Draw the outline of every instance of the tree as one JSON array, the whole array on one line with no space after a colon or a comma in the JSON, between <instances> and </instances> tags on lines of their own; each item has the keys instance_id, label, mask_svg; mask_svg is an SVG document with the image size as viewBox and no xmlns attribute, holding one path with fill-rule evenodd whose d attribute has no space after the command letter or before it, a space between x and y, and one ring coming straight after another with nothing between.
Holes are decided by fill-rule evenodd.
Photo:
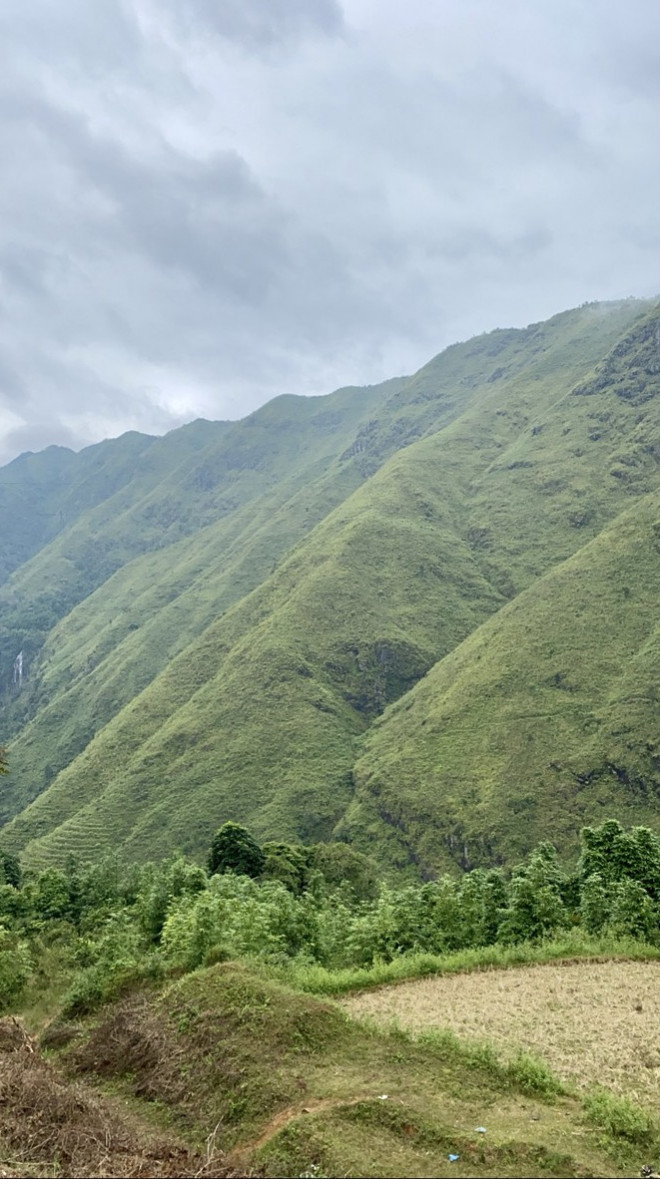
<instances>
[{"instance_id":1,"label":"tree","mask_svg":"<svg viewBox=\"0 0 660 1179\"><path fill-rule=\"evenodd\" d=\"M593 873L582 884L580 900L580 912L583 924L589 934L599 934L609 922L614 898L614 886L606 886L600 873Z\"/></svg>"},{"instance_id":2,"label":"tree","mask_svg":"<svg viewBox=\"0 0 660 1179\"><path fill-rule=\"evenodd\" d=\"M660 839L648 828L639 826L626 830L615 820L608 820L599 827L585 827L581 833L582 848L578 871L583 883L592 875L598 874L606 886L617 884L627 879L637 881L655 902L660 900Z\"/></svg>"},{"instance_id":3,"label":"tree","mask_svg":"<svg viewBox=\"0 0 660 1179\"><path fill-rule=\"evenodd\" d=\"M11 853L0 850L0 884L5 883L19 889L21 882L21 871L19 858Z\"/></svg>"},{"instance_id":4,"label":"tree","mask_svg":"<svg viewBox=\"0 0 660 1179\"><path fill-rule=\"evenodd\" d=\"M358 900L372 900L378 895L379 885L379 875L378 868L372 858L342 842L318 843L310 849L310 867L320 872L331 887L338 887L344 884L349 884Z\"/></svg>"},{"instance_id":5,"label":"tree","mask_svg":"<svg viewBox=\"0 0 660 1179\"><path fill-rule=\"evenodd\" d=\"M648 941L656 941L658 932L658 911L652 900L639 881L625 877L616 887L610 918L611 927L619 935L628 935Z\"/></svg>"},{"instance_id":6,"label":"tree","mask_svg":"<svg viewBox=\"0 0 660 1179\"><path fill-rule=\"evenodd\" d=\"M546 937L568 924L569 918L562 899L562 873L557 860L557 852L551 844L543 842L531 854L527 862L514 870L508 892L508 907L500 912L501 920L497 939L507 944Z\"/></svg>"},{"instance_id":7,"label":"tree","mask_svg":"<svg viewBox=\"0 0 660 1179\"><path fill-rule=\"evenodd\" d=\"M0 775L6 775L9 771L7 759L7 751L5 746L0 746Z\"/></svg>"},{"instance_id":8,"label":"tree","mask_svg":"<svg viewBox=\"0 0 660 1179\"><path fill-rule=\"evenodd\" d=\"M304 890L307 880L309 865L310 853L308 848L277 841L272 841L264 844L262 850L265 858L263 874L266 879L277 880L284 884L290 892L299 895Z\"/></svg>"},{"instance_id":9,"label":"tree","mask_svg":"<svg viewBox=\"0 0 660 1179\"><path fill-rule=\"evenodd\" d=\"M255 878L262 874L265 864L265 856L260 846L246 828L234 822L228 821L213 836L208 862L210 875L230 871Z\"/></svg>"}]
</instances>

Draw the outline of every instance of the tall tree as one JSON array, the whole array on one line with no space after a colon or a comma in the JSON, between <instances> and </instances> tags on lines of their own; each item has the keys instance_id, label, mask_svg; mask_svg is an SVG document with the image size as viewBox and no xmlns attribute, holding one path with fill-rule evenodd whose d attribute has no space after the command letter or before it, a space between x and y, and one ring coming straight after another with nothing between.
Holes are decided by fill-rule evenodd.
<instances>
[{"instance_id":1,"label":"tall tree","mask_svg":"<svg viewBox=\"0 0 660 1179\"><path fill-rule=\"evenodd\" d=\"M262 874L265 863L265 857L261 848L247 829L241 825L228 820L214 835L210 850L208 865L211 875L220 872L233 871L238 874L256 878Z\"/></svg>"}]
</instances>

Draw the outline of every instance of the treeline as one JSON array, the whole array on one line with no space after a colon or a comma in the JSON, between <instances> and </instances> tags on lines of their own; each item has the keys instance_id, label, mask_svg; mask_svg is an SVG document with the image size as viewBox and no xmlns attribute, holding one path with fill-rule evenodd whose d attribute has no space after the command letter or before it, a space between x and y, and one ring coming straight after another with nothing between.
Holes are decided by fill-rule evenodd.
<instances>
[{"instance_id":1,"label":"treeline","mask_svg":"<svg viewBox=\"0 0 660 1179\"><path fill-rule=\"evenodd\" d=\"M581 928L588 934L610 933L660 945L660 839L646 827L625 830L616 821L582 830L580 859L573 871L563 868L552 845L541 843L522 864L510 871L477 869L458 879L445 876L433 882L397 887L379 881L375 863L343 843L307 847L273 842L260 847L245 828L227 823L215 836L206 869L179 856L158 864L123 866L116 858L83 867L71 861L66 868L22 873L17 859L0 852L0 1007L17 1005L26 992L49 988L56 974L70 981L63 1008L69 1016L88 1010L138 978L157 979L226 958L255 957L279 964L319 964L330 970L368 966L420 951L437 954L490 945L540 941L567 929Z\"/></svg>"}]
</instances>

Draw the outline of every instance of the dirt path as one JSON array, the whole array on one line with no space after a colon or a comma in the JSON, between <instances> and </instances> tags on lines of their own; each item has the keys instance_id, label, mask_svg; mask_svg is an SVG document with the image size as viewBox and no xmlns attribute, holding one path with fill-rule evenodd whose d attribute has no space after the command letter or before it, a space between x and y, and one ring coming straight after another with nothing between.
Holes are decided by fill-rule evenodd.
<instances>
[{"instance_id":1,"label":"dirt path","mask_svg":"<svg viewBox=\"0 0 660 1179\"><path fill-rule=\"evenodd\" d=\"M373 1100L375 1095L371 1093L363 1093L357 1096L320 1099L311 1099L306 1102L287 1107L274 1116L257 1138L234 1149L227 1157L227 1165L234 1167L245 1167L254 1153L265 1145L280 1131L303 1115L312 1115L335 1108L356 1105L363 1101ZM401 1100L388 1095L387 1100Z\"/></svg>"}]
</instances>

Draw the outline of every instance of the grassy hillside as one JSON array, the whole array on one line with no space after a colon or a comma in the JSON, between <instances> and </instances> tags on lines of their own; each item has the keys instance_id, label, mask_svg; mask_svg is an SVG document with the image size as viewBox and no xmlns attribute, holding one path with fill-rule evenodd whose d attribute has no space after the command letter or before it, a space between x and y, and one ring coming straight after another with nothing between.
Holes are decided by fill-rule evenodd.
<instances>
[{"instance_id":1,"label":"grassy hillside","mask_svg":"<svg viewBox=\"0 0 660 1179\"><path fill-rule=\"evenodd\" d=\"M0 511L3 527L0 543L0 584L77 516L116 490L131 478L135 464L156 439L132 432L118 439L104 442L86 449L78 455L64 447L52 446L39 453L26 453L0 469Z\"/></svg>"},{"instance_id":2,"label":"grassy hillside","mask_svg":"<svg viewBox=\"0 0 660 1179\"><path fill-rule=\"evenodd\" d=\"M20 698L10 689L5 693L3 720L8 733L17 730L63 687L70 688L81 666L97 666L101 651L114 650L136 628L135 618L153 621L156 612L186 590L200 576L213 583L212 597L224 600L216 578L224 576L229 600L235 600L260 581L315 517L315 510L327 511L333 495L309 496L296 513L291 504L280 528L274 523L271 537L256 537L279 506L321 476L330 459L353 437L360 422L401 380L366 390L342 390L324 399L280 398L240 424L196 422L157 441L133 473L133 482L79 518L31 561L27 562L0 592L0 651L5 649L4 674L9 681L13 659L21 647L28 676ZM159 669L172 648L161 636L152 644L147 643L137 676L143 686L154 673L148 659L149 645L160 652ZM95 598L80 620L70 612L113 576L114 572L132 565L128 577L114 581L102 599ZM341 499L361 479L350 470L334 494ZM93 647L85 649L85 635L79 632L92 616ZM118 707L132 698L131 677L122 676L128 691L115 704ZM63 633L55 629L50 646L43 643L60 618L67 617ZM193 623L180 642L197 633L204 623ZM207 606L202 622L218 613ZM179 538L192 533L193 540L187 547ZM188 621L189 603L182 606L181 617ZM192 458L187 440L196 440ZM149 553L141 564L135 553ZM80 726L89 739L89 725ZM236 555L241 569L234 569Z\"/></svg>"},{"instance_id":3,"label":"grassy hillside","mask_svg":"<svg viewBox=\"0 0 660 1179\"><path fill-rule=\"evenodd\" d=\"M660 751L656 722L660 666L660 616L657 587L660 579L660 493L645 496L566 562L553 569L471 635L372 727L356 766L357 795L348 825L360 833L368 823L401 829L424 867L433 870L453 860L468 868L473 862L513 860L541 838L550 838L565 849L576 845L579 827L609 814L658 827L660 792Z\"/></svg>"},{"instance_id":4,"label":"grassy hillside","mask_svg":"<svg viewBox=\"0 0 660 1179\"><path fill-rule=\"evenodd\" d=\"M12 705L11 670L17 651L24 650L24 668L31 664L51 627L129 557L137 544L139 551L163 542L157 532L144 528L128 530L123 526L126 506L137 504L170 477L170 473L191 456L194 464L211 437L223 435L226 423L195 422L158 440L133 432L75 453L54 446L40 455L25 455L0 470L0 501L3 511L3 558L0 575L0 665L0 698L5 710ZM5 722L11 731L13 718L7 717Z\"/></svg>"},{"instance_id":5,"label":"grassy hillside","mask_svg":"<svg viewBox=\"0 0 660 1179\"><path fill-rule=\"evenodd\" d=\"M229 817L247 822L263 837L325 838L337 829L370 839L391 862L418 855L430 868L457 845L458 829L442 835L443 795L407 761L399 789L395 757L385 803L374 805L373 771L360 760L358 804L353 801L355 742L381 712L498 610L601 531L606 523L660 485L660 398L655 398L657 313L641 304L581 308L521 332L498 332L450 349L382 400L337 456L319 461L314 480L313 453L281 495L271 489L253 503L162 551L131 561L61 622L44 648L35 715L12 746L13 785L6 814L42 793L6 830L3 841L37 859L62 859L70 849L88 855L118 844L138 858L177 846L201 851L215 826ZM475 819L468 839L479 855L515 852L517 844L497 836L491 852L482 837L493 816L465 800ZM555 829L553 811L529 833L530 843ZM431 851L419 835L437 820L441 829ZM264 418L264 435L273 440L278 431ZM403 716L409 697L390 716Z\"/></svg>"},{"instance_id":6,"label":"grassy hillside","mask_svg":"<svg viewBox=\"0 0 660 1179\"><path fill-rule=\"evenodd\" d=\"M181 1145L201 1154L213 1134L209 1150L217 1152L215 1162L248 1174L254 1169L268 1176L309 1174L442 1176L457 1173L449 1155L458 1155L458 1174L493 1176L539 1175L576 1176L625 1174L640 1148L653 1149L653 1134L636 1147L588 1125L580 1100L563 1094L546 1070L520 1055L506 1066L485 1049L464 1047L450 1036L432 1036L423 1041L356 1023L333 1005L281 987L234 963L201 970L157 993L134 994L103 1012L92 1026L68 1029L69 1041L58 1065L80 1084L101 1086L123 1099L123 1109L178 1138ZM54 1024L44 1043L58 1043L58 1028Z\"/></svg>"}]
</instances>

